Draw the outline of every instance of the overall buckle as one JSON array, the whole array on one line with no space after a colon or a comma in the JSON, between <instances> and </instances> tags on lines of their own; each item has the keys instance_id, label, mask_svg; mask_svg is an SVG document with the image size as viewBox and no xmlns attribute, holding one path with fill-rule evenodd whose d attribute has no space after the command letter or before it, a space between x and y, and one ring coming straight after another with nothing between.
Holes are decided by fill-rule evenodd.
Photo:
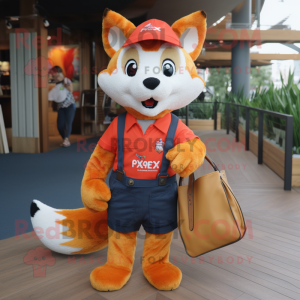
<instances>
[{"instance_id":1,"label":"overall buckle","mask_svg":"<svg viewBox=\"0 0 300 300\"><path fill-rule=\"evenodd\" d=\"M117 168L116 173L116 178L117 180L122 182L123 180L123 175L126 173L122 170L118 170Z\"/></svg>"},{"instance_id":2,"label":"overall buckle","mask_svg":"<svg viewBox=\"0 0 300 300\"><path fill-rule=\"evenodd\" d=\"M167 178L170 176L168 175L162 175L161 177L159 173L158 175L158 184L159 186L163 186L166 185L167 181Z\"/></svg>"}]
</instances>

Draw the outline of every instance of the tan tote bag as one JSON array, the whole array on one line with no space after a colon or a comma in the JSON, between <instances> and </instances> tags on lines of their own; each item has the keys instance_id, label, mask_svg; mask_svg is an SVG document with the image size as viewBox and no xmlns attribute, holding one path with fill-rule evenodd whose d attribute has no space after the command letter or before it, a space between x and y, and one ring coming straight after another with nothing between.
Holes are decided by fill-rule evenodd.
<instances>
[{"instance_id":1,"label":"tan tote bag","mask_svg":"<svg viewBox=\"0 0 300 300\"><path fill-rule=\"evenodd\" d=\"M240 240L244 237L246 230L246 224L240 207L227 181L225 171L220 171L212 160L206 156L205 158L210 164L215 171L205 175L195 180L194 174L190 174L188 185L182 185L183 178L180 178L178 189L178 206L177 215L179 232L187 254L192 257L196 257L236 242Z\"/></svg>"}]
</instances>

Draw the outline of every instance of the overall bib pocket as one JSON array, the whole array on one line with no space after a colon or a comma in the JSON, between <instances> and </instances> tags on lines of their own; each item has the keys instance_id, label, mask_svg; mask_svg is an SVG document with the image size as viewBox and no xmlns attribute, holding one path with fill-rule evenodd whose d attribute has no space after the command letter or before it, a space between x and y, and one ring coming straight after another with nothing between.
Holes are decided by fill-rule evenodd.
<instances>
[{"instance_id":1,"label":"overall bib pocket","mask_svg":"<svg viewBox=\"0 0 300 300\"><path fill-rule=\"evenodd\" d=\"M126 187L121 183L115 180L111 186L111 198L108 203L108 207L107 211L109 220L116 225L121 226L127 226L133 224L135 221L135 212L136 198L134 194L129 191L127 187Z\"/></svg>"},{"instance_id":2,"label":"overall bib pocket","mask_svg":"<svg viewBox=\"0 0 300 300\"><path fill-rule=\"evenodd\" d=\"M149 200L149 208L150 222L153 227L159 227L172 224L177 222L177 182L164 186L154 188L154 190L151 194Z\"/></svg>"}]
</instances>

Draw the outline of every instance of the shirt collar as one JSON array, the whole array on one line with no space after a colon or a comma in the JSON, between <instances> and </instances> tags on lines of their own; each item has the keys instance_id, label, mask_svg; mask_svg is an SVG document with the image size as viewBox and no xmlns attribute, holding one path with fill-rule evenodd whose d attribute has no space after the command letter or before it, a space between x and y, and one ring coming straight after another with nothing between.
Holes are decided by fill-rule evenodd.
<instances>
[{"instance_id":1,"label":"shirt collar","mask_svg":"<svg viewBox=\"0 0 300 300\"><path fill-rule=\"evenodd\" d=\"M132 115L127 112L126 116L127 130L126 130L127 132L131 129L133 125L137 123L137 119L132 116Z\"/></svg>"},{"instance_id":2,"label":"shirt collar","mask_svg":"<svg viewBox=\"0 0 300 300\"><path fill-rule=\"evenodd\" d=\"M161 131L166 134L168 131L170 125L171 119L171 114L169 113L167 113L164 117L160 118L155 121L154 126Z\"/></svg>"},{"instance_id":3,"label":"shirt collar","mask_svg":"<svg viewBox=\"0 0 300 300\"><path fill-rule=\"evenodd\" d=\"M171 115L172 114L168 113L163 117L161 118L156 120L153 125L158 129L164 133L167 133L169 128L170 123ZM126 120L127 122L127 131L126 129L127 133L133 126L134 125L138 123L136 118L135 118L130 114L127 112Z\"/></svg>"}]
</instances>

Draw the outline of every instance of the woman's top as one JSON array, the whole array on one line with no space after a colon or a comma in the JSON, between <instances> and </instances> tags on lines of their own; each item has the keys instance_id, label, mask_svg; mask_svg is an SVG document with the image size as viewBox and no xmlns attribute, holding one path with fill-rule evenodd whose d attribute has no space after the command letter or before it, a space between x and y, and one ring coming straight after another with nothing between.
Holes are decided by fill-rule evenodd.
<instances>
[{"instance_id":1,"label":"woman's top","mask_svg":"<svg viewBox=\"0 0 300 300\"><path fill-rule=\"evenodd\" d=\"M64 81L59 81L61 82L57 82L55 87L48 93L48 100L50 101L54 101L59 104L57 106L58 109L63 108L69 107L71 105L75 103L75 101L73 95L68 89L64 87ZM67 79L67 83L70 84L72 80L68 79Z\"/></svg>"}]
</instances>

